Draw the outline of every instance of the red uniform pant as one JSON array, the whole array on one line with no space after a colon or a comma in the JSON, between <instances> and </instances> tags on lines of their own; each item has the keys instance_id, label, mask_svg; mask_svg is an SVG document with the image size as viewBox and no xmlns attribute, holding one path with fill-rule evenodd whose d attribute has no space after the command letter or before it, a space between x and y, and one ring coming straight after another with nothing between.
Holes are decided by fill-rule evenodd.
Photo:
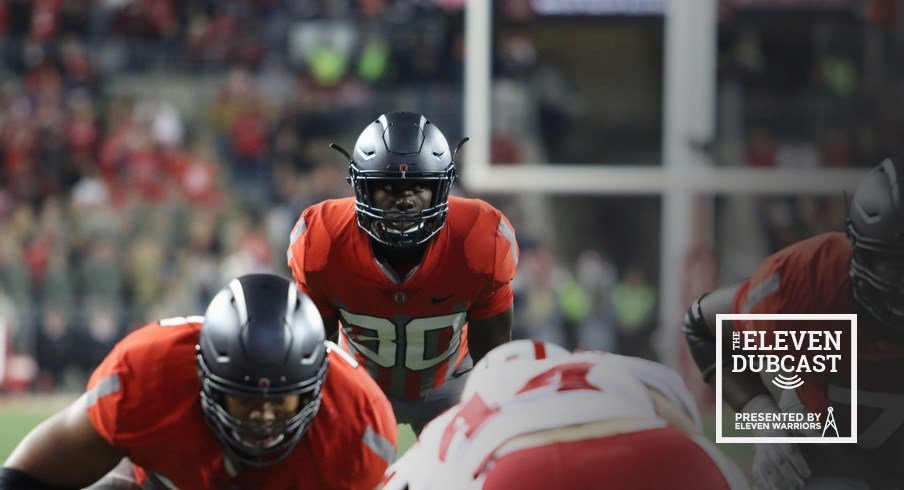
<instances>
[{"instance_id":1,"label":"red uniform pant","mask_svg":"<svg viewBox=\"0 0 904 490\"><path fill-rule=\"evenodd\" d=\"M503 490L610 489L729 489L725 476L706 451L680 431L672 428L662 428L569 442L562 442L518 450L500 457L488 468L484 490Z\"/></svg>"}]
</instances>

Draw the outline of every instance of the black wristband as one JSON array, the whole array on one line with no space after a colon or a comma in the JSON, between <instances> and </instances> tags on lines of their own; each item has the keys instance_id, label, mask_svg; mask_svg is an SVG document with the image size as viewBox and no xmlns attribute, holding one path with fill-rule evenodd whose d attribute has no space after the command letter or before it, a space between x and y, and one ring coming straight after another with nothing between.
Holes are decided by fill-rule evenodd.
<instances>
[{"instance_id":1,"label":"black wristband","mask_svg":"<svg viewBox=\"0 0 904 490\"><path fill-rule=\"evenodd\" d=\"M69 490L76 487L66 487L50 485L39 480L27 472L13 468L3 466L0 470L0 490Z\"/></svg>"},{"instance_id":2,"label":"black wristband","mask_svg":"<svg viewBox=\"0 0 904 490\"><path fill-rule=\"evenodd\" d=\"M715 372L716 364L716 340L706 322L699 302L707 295L705 294L692 303L684 317L683 330L689 349L695 362L698 366L705 381L709 382Z\"/></svg>"}]
</instances>

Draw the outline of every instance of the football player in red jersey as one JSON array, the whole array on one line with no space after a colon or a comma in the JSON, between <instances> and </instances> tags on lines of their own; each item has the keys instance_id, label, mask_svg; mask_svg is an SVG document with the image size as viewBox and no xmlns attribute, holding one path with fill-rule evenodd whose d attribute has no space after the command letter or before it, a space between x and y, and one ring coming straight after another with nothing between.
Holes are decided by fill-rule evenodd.
<instances>
[{"instance_id":1,"label":"football player in red jersey","mask_svg":"<svg viewBox=\"0 0 904 490\"><path fill-rule=\"evenodd\" d=\"M387 471L384 490L464 488L542 490L590 488L632 489L651 488L739 489L748 486L739 470L700 433L700 421L695 402L677 373L659 364L642 359L601 352L581 352L572 354L557 345L521 339L494 349L476 365L466 385L461 402L429 423L414 446Z\"/></svg>"},{"instance_id":2,"label":"football player in red jersey","mask_svg":"<svg viewBox=\"0 0 904 490\"><path fill-rule=\"evenodd\" d=\"M338 330L339 344L364 365L390 399L400 422L409 423L416 432L439 413L458 401L466 370L492 348L510 339L513 295L511 285L518 258L518 248L512 226L502 213L483 201L449 196L455 176L454 154L441 132L421 114L397 112L382 115L360 134L351 156L337 146L349 159L349 179L356 197L324 201L305 210L292 231L287 260L299 287L312 298L322 314L329 337Z\"/></svg>"},{"instance_id":3,"label":"football player in red jersey","mask_svg":"<svg viewBox=\"0 0 904 490\"><path fill-rule=\"evenodd\" d=\"M759 444L756 448L753 471L761 488L800 488L825 482L836 484L846 481L877 488L897 488L904 479L901 463L904 452L904 381L904 358L904 161L887 159L865 176L851 200L845 233L828 233L798 242L765 259L749 279L740 284L719 289L693 302L685 318L684 331L692 353L706 380L711 381L715 368L716 313L849 313L858 314L858 442L856 447L836 444L825 445ZM737 412L806 411L825 414L832 406L840 435L850 434L850 359L842 358L836 373L824 372L798 373L805 383L794 390L785 390L776 400L759 375L724 372L723 397ZM781 321L781 330L837 330L837 323L814 321ZM729 322L725 329L752 329L751 322ZM775 329L775 321L756 321L755 329ZM769 436L790 435L785 433L761 434Z\"/></svg>"},{"instance_id":4,"label":"football player in red jersey","mask_svg":"<svg viewBox=\"0 0 904 490\"><path fill-rule=\"evenodd\" d=\"M213 298L204 317L170 318L138 329L118 344L94 372L83 397L35 429L19 444L0 473L0 488L39 488L84 487L104 477L102 482L129 481L137 488L337 488L372 489L378 484L396 449L396 422L386 397L355 361L325 341L322 323L315 306L286 279L260 273L237 278ZM117 469L129 474L103 476L127 457Z\"/></svg>"}]
</instances>

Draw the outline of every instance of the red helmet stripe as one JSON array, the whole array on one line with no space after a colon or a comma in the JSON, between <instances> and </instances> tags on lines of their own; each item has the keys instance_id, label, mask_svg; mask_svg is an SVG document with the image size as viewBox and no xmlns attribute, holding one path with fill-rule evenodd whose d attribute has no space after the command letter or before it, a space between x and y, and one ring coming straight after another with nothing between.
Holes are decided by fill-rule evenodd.
<instances>
[{"instance_id":1,"label":"red helmet stripe","mask_svg":"<svg viewBox=\"0 0 904 490\"><path fill-rule=\"evenodd\" d=\"M535 359L546 359L546 351L545 346L542 342L534 341L533 342L535 354Z\"/></svg>"}]
</instances>

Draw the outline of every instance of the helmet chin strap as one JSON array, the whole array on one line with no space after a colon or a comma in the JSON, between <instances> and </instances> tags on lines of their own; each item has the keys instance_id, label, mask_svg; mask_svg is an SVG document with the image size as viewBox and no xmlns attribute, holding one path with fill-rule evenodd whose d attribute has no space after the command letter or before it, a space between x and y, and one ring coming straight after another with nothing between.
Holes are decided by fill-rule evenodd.
<instances>
[{"instance_id":1,"label":"helmet chin strap","mask_svg":"<svg viewBox=\"0 0 904 490\"><path fill-rule=\"evenodd\" d=\"M225 470L230 477L234 478L243 471L245 467L231 448L223 443L222 448L224 455L223 465Z\"/></svg>"}]
</instances>

